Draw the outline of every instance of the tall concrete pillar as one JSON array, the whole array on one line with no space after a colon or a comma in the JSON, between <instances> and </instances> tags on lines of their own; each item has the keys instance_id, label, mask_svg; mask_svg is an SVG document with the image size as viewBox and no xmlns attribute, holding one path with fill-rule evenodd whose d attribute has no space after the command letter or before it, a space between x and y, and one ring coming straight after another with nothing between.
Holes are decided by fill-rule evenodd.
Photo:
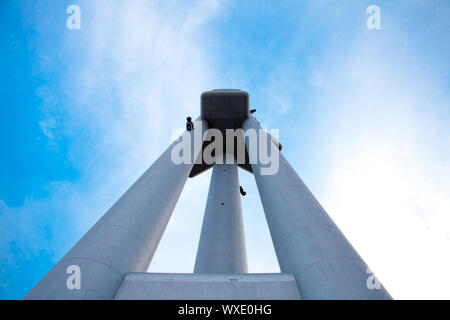
<instances>
[{"instance_id":1,"label":"tall concrete pillar","mask_svg":"<svg viewBox=\"0 0 450 320\"><path fill-rule=\"evenodd\" d=\"M157 160L80 240L44 278L35 286L25 299L113 299L126 274L132 272L146 272L191 170L193 166L193 160L186 164L175 164L172 160L172 150L178 152L178 148L181 138L191 142L187 145L191 152L192 159L196 159L200 151L204 132L208 125L203 121L196 121L194 131L187 131L164 152ZM77 276L76 270L80 270L80 289L74 288L67 282L76 281L73 277Z\"/></svg>"},{"instance_id":2,"label":"tall concrete pillar","mask_svg":"<svg viewBox=\"0 0 450 320\"><path fill-rule=\"evenodd\" d=\"M204 217L194 270L194 273L206 273L227 274L248 273L245 239L239 186L238 169L237 164L215 164L213 170Z\"/></svg>"},{"instance_id":3,"label":"tall concrete pillar","mask_svg":"<svg viewBox=\"0 0 450 320\"><path fill-rule=\"evenodd\" d=\"M367 266L322 207L281 153L279 153L279 171L273 175L264 175L260 170L264 167L259 160L252 167L281 271L294 274L302 299L391 299L389 293L382 287L377 289L372 275L368 273ZM252 129L257 130L262 129L256 119L251 116L243 123L244 130ZM274 144L269 134L262 134L259 143ZM250 143L246 141L247 151Z\"/></svg>"}]
</instances>

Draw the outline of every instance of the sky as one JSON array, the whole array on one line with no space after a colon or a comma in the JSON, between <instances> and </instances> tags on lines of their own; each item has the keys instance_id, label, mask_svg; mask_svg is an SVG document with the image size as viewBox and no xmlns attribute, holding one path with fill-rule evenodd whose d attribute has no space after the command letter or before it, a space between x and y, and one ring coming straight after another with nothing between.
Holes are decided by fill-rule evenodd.
<instances>
[{"instance_id":1,"label":"sky","mask_svg":"<svg viewBox=\"0 0 450 320\"><path fill-rule=\"evenodd\" d=\"M0 0L0 248L0 299L21 299L59 260L157 158L169 145L189 115L196 119L200 112L200 93L217 88L238 88L249 92L251 107L257 109L255 115L265 128L278 129L285 156L372 270L395 299L449 299L450 241L450 69L450 3L445 0L349 1L197 0L183 1L105 0L87 1L65 0ZM210 171L188 180L148 272L192 272L211 175ZM250 272L280 272L256 186L251 174L240 170L240 182L248 194L242 200ZM368 30L366 8L374 3L381 9L381 30ZM74 3L81 8L81 29L68 30L66 8Z\"/></svg>"}]
</instances>

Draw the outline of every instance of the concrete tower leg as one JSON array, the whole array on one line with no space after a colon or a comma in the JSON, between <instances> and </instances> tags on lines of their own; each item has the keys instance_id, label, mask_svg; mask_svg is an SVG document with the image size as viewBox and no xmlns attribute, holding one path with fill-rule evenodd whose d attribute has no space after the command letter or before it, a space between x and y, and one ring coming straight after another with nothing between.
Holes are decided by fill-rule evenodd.
<instances>
[{"instance_id":1,"label":"concrete tower leg","mask_svg":"<svg viewBox=\"0 0 450 320\"><path fill-rule=\"evenodd\" d=\"M180 136L137 181L62 259L32 290L24 299L113 299L126 274L132 272L143 272L147 270L182 190L193 166L193 160L188 164L175 164L172 160L172 150L182 141ZM195 130L183 133L182 138L191 142L188 146L195 160L201 149L201 144L204 132L207 127L206 123L198 121L195 125ZM74 272L68 266L73 266L80 271L79 284L79 289L66 284L71 281L75 281L76 273L71 276L70 272Z\"/></svg>"},{"instance_id":2,"label":"concrete tower leg","mask_svg":"<svg viewBox=\"0 0 450 320\"><path fill-rule=\"evenodd\" d=\"M206 273L227 274L248 273L244 230L239 186L238 169L236 164L215 164L213 170L204 217L194 270L194 273Z\"/></svg>"},{"instance_id":3,"label":"concrete tower leg","mask_svg":"<svg viewBox=\"0 0 450 320\"><path fill-rule=\"evenodd\" d=\"M294 274L303 299L391 299L390 295L382 286L377 289L376 281L368 271L367 266L341 232L281 153L279 153L279 171L273 175L261 175L262 166L259 160L252 167L281 271ZM260 124L251 116L244 124L244 130L252 129L257 130L261 129ZM269 134L264 134L259 143L273 144ZM247 151L249 146L247 141Z\"/></svg>"}]
</instances>

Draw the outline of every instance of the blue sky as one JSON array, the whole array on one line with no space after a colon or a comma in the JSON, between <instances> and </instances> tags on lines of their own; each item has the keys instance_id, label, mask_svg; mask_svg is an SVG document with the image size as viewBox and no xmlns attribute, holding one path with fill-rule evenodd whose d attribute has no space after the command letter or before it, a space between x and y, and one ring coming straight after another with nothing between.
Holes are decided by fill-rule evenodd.
<instances>
[{"instance_id":1,"label":"blue sky","mask_svg":"<svg viewBox=\"0 0 450 320\"><path fill-rule=\"evenodd\" d=\"M305 1L86 1L19 1L5 0L0 2L0 102L0 139L2 147L0 165L0 299L19 299L27 293L167 147L187 115L198 116L200 92L216 88L238 88L248 91L257 117L265 127L279 129L284 154L361 255L395 298L450 298L447 290L450 280L446 275L450 267L450 184L450 41L450 3L444 1L337 1L327 0ZM148 271L192 272L210 176L208 172L188 182ZM279 270L255 184L250 174L240 171L241 183L248 192L243 203L250 272L275 272ZM382 30L366 29L366 9L371 3L381 7ZM66 8L72 4L80 5L83 24L80 30L68 30Z\"/></svg>"}]
</instances>

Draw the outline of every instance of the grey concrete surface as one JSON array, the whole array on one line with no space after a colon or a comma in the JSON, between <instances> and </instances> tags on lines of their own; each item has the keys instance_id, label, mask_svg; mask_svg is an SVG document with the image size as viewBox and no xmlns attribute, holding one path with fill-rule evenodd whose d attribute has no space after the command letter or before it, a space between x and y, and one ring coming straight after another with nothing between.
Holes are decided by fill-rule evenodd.
<instances>
[{"instance_id":1,"label":"grey concrete surface","mask_svg":"<svg viewBox=\"0 0 450 320\"><path fill-rule=\"evenodd\" d=\"M244 299L356 299L392 299L385 288L372 288L368 286L372 275L368 271L367 266L280 152L281 145L267 133L260 140L279 154L279 168L275 175L263 175L261 169L274 164L264 165L258 162L251 165L282 274L248 274L245 240L239 186L238 170L235 164L214 166L194 270L194 274L145 274L187 179L193 171L193 162L178 165L172 162L171 155L179 140L175 141L138 180L31 291L24 299ZM248 119L248 94L237 90L219 90L202 96L205 100L208 117L211 125L223 129L243 125L243 129L262 129L256 119L250 115ZM203 136L208 124L203 120L203 128L196 122L194 131L184 132L184 137L191 140L191 152L198 165L202 164L201 159L197 157L202 148L201 144L193 144L197 135ZM68 277L67 268L72 265L78 266L81 271L81 288L70 290L66 285ZM231 104L237 108L226 108ZM234 109L239 116L232 115Z\"/></svg>"},{"instance_id":2,"label":"grey concrete surface","mask_svg":"<svg viewBox=\"0 0 450 320\"><path fill-rule=\"evenodd\" d=\"M131 272L145 272L149 265L192 168L193 164L174 164L171 159L172 148L180 141L180 136L157 160L129 189L38 284L30 292L24 299L113 299L125 276ZM81 289L69 290L66 285L66 281L69 276L66 272L69 265L76 265L80 267L81 273ZM194 131L184 132L184 137L191 140L192 154L196 157L201 148L194 149L194 132L203 134L200 124L196 122ZM203 121L203 132L208 126Z\"/></svg>"},{"instance_id":3,"label":"grey concrete surface","mask_svg":"<svg viewBox=\"0 0 450 320\"><path fill-rule=\"evenodd\" d=\"M280 151L279 156L279 171L274 175L261 175L261 163L251 164L280 267L282 273L291 273L295 276L302 299L391 299L389 293L383 288L370 290L367 285L367 279L371 276L367 272L367 266L284 157ZM251 128L258 130L262 128L252 115L244 124L244 130ZM269 144L273 143L270 135L266 134L262 142Z\"/></svg>"},{"instance_id":4,"label":"grey concrete surface","mask_svg":"<svg viewBox=\"0 0 450 320\"><path fill-rule=\"evenodd\" d=\"M273 299L288 300L294 300L301 299L294 277L289 274L177 274L141 273L133 273L127 275L115 298L119 300L141 299L152 300L166 299L171 300L201 300L205 299L216 300L269 300Z\"/></svg>"},{"instance_id":5,"label":"grey concrete surface","mask_svg":"<svg viewBox=\"0 0 450 320\"><path fill-rule=\"evenodd\" d=\"M245 238L241 204L241 196L239 190L239 185L238 168L236 164L215 164L213 170L203 222L194 270L194 273L248 273Z\"/></svg>"}]
</instances>

